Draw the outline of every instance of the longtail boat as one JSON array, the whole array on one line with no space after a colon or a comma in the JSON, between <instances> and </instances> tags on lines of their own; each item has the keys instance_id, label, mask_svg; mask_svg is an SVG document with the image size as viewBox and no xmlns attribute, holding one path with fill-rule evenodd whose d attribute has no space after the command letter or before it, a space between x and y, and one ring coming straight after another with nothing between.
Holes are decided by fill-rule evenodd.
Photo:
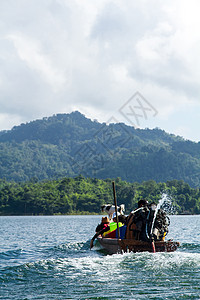
<instances>
[{"instance_id":1,"label":"longtail boat","mask_svg":"<svg viewBox=\"0 0 200 300\"><path fill-rule=\"evenodd\" d=\"M111 229L111 223L106 227L102 230L97 232L92 239L90 245L90 250L93 246L93 242L96 237L102 248L106 250L110 254L122 253L127 252L172 252L176 251L180 244L179 242L171 240L165 240L165 237L168 231L168 226L170 223L169 217L167 216L165 212L160 209L161 205L167 197L165 193L157 206L154 202L150 204L145 199L141 199L138 203L138 208L130 213L128 217L126 218L124 226L119 227L119 220L117 206L115 187L115 183L112 181L115 207L115 214L116 220L113 224L118 227L115 230Z\"/></svg>"}]
</instances>

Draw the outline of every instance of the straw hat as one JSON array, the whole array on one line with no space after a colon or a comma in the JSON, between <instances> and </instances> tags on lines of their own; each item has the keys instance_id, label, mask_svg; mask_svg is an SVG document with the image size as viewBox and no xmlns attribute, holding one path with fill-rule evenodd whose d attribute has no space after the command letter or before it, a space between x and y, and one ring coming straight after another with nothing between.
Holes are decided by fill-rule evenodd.
<instances>
[{"instance_id":1,"label":"straw hat","mask_svg":"<svg viewBox=\"0 0 200 300\"><path fill-rule=\"evenodd\" d=\"M102 217L102 222L103 224L107 224L110 223L108 217Z\"/></svg>"}]
</instances>

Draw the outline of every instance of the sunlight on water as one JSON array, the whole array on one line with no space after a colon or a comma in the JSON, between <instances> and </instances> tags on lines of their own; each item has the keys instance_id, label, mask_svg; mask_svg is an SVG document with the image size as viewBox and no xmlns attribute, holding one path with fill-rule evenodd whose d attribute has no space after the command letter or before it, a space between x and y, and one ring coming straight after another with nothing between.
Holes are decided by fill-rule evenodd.
<instances>
[{"instance_id":1,"label":"sunlight on water","mask_svg":"<svg viewBox=\"0 0 200 300\"><path fill-rule=\"evenodd\" d=\"M30 218L20 219L20 225L23 225L23 241L20 237L20 231L13 233L14 224L18 219L6 219L10 221L1 224L7 229L7 233L10 237L8 243L5 236L0 238L6 240L0 252L0 278L1 290L0 299L80 299L196 299L200 299L200 245L199 238L200 216L171 216L170 237L181 241L181 247L174 253L131 253L107 255L96 244L92 251L89 250L90 239L96 225L101 217L97 216L80 217L69 217L61 218L55 217L43 219L31 219L31 222L38 223L38 227L44 224L43 231L34 226L33 235L29 228L25 233ZM77 229L87 222L87 232ZM72 236L73 229L68 232L69 224L73 224L75 230ZM56 242L52 237L52 227L55 235L57 231ZM37 243L31 239L37 235ZM44 233L46 237L44 244ZM18 237L20 242L17 242Z\"/></svg>"}]
</instances>

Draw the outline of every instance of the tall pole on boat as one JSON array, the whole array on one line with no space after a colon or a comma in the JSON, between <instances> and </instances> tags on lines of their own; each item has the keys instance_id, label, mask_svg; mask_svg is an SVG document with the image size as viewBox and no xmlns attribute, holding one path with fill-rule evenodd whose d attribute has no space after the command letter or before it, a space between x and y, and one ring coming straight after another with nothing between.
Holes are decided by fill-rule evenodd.
<instances>
[{"instance_id":1,"label":"tall pole on boat","mask_svg":"<svg viewBox=\"0 0 200 300\"><path fill-rule=\"evenodd\" d=\"M115 182L114 181L112 182L113 190L114 201L115 207L115 211L116 215L117 225L118 239L120 239L119 223L118 219L117 206L116 192L115 187Z\"/></svg>"}]
</instances>

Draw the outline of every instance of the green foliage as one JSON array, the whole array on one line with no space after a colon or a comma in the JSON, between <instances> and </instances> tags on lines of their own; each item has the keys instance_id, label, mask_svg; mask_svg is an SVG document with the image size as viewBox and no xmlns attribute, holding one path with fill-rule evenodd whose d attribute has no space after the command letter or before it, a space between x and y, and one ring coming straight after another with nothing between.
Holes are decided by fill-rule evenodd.
<instances>
[{"instance_id":1,"label":"green foliage","mask_svg":"<svg viewBox=\"0 0 200 300\"><path fill-rule=\"evenodd\" d=\"M152 130L148 129L138 129L122 124L113 124L107 125L91 121L78 112L74 112L70 114L60 114L47 118L16 126L10 131L4 131L0 132L0 178L10 181L24 182L36 179L41 180L57 179L65 177L74 177L81 173L87 177L95 177L101 179L118 177L119 176L124 180L131 182L135 181L140 182L151 180L158 182L165 182L169 180L183 180L188 183L191 187L200 187L200 142L196 143L184 140L183 138L168 134L164 131L157 128Z\"/></svg>"},{"instance_id":2,"label":"green foliage","mask_svg":"<svg viewBox=\"0 0 200 300\"><path fill-rule=\"evenodd\" d=\"M0 215L41 215L64 214L89 213L100 213L100 207L104 204L113 204L112 183L111 179L102 180L94 178L86 178L80 175L74 178L64 178L57 180L51 180L39 182L35 179L28 182L23 182L19 183L0 180ZM118 177L115 180L118 204L125 204L127 214L133 209L137 207L137 202L141 199L145 198L150 202L158 202L163 192L167 192L171 197L173 205L176 209L176 213L181 213L200 214L200 193L199 189L191 188L188 184L183 181L174 180L163 183L157 183L152 180L141 183L136 182L132 183L124 181Z\"/></svg>"}]
</instances>

